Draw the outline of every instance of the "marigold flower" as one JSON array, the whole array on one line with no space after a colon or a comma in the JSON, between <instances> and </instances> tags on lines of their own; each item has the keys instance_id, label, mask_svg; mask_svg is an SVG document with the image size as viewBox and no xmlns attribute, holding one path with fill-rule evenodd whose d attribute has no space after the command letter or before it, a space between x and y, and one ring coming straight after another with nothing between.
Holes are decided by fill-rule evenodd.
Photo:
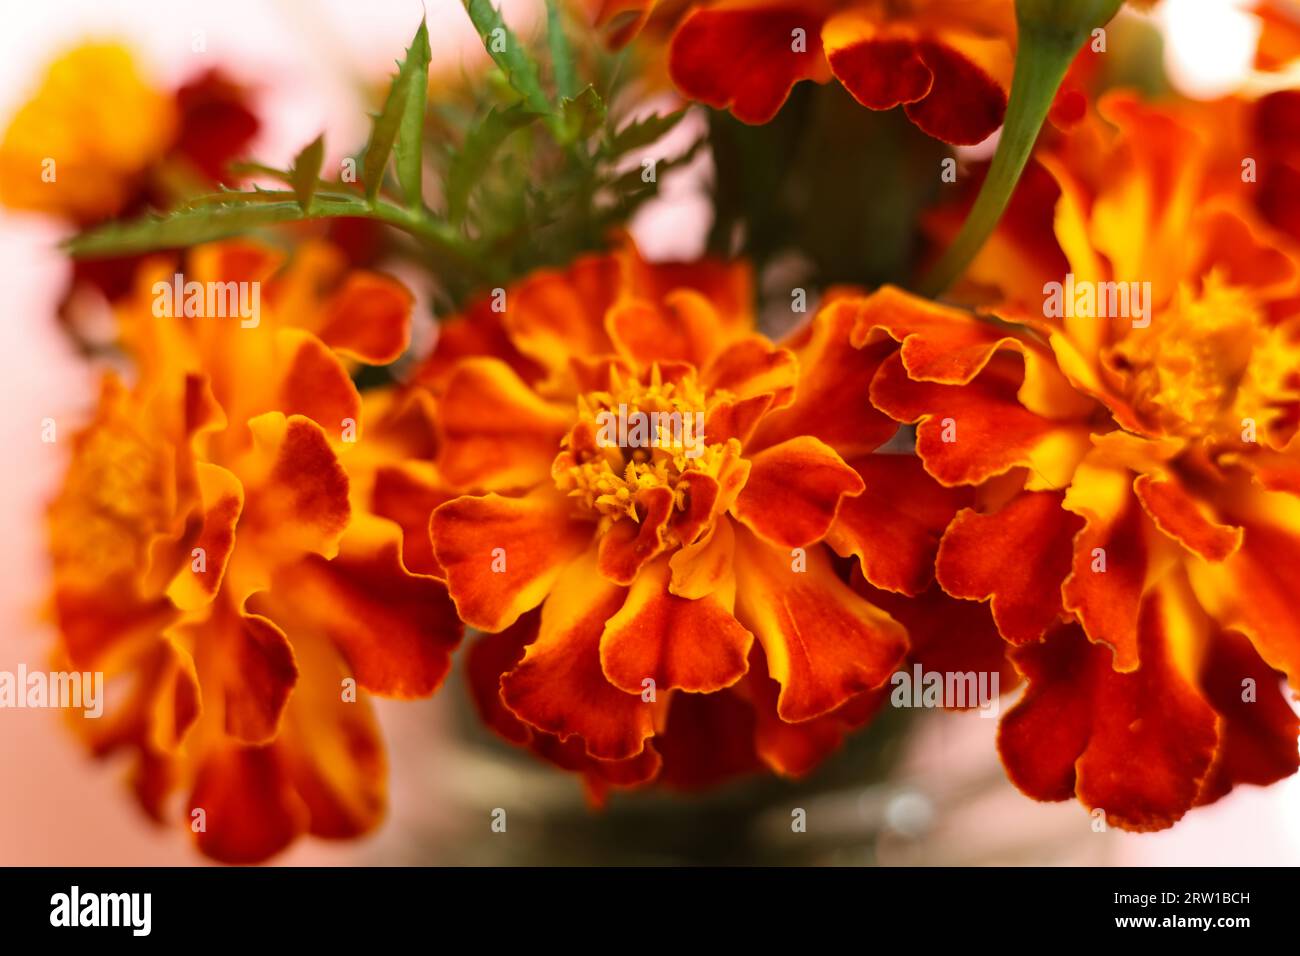
<instances>
[{"instance_id":1,"label":"marigold flower","mask_svg":"<svg viewBox=\"0 0 1300 956\"><path fill-rule=\"evenodd\" d=\"M141 173L160 158L170 145L178 122L174 102L142 79L128 51L115 44L94 44L77 47L52 63L38 93L18 111L0 144L0 201L9 207L55 213L80 222L94 221L121 212L134 195Z\"/></svg>"},{"instance_id":2,"label":"marigold flower","mask_svg":"<svg viewBox=\"0 0 1300 956\"><path fill-rule=\"evenodd\" d=\"M1300 335L1296 246L1208 182L1209 148L1196 130L1129 97L1111 97L1100 106L1113 128L1086 122L1040 157L1058 189L1050 235L1041 221L1008 223L975 263L974 279L1002 291L1001 326L888 289L862 301L853 341L867 349L900 342L870 386L874 407L917 427L917 454L944 486L978 486L976 507L960 512L944 532L936 564L937 582L952 597L987 602L1029 690L1001 724L1000 749L1012 781L1038 800L1077 798L1128 830L1160 829L1240 783L1269 783L1297 770L1296 724L1275 671L1300 688L1300 631L1290 602L1300 561ZM1049 254L1019 257L1028 236L1052 243Z\"/></svg>"},{"instance_id":3,"label":"marigold flower","mask_svg":"<svg viewBox=\"0 0 1300 956\"><path fill-rule=\"evenodd\" d=\"M852 590L834 555L851 556L879 587L913 594L929 586L937 533L961 505L962 496L927 480L914 457L872 453L895 433L896 424L870 407L866 391L884 353L855 351L847 338L855 313L832 302L783 346L753 332L748 274L743 266L716 262L649 265L630 246L615 254L582 258L566 270L538 272L506 292L496 331L462 319L450 323L423 379L437 395L438 471L444 480L471 492L436 508L430 526L434 552L463 621L488 633L470 652L470 677L484 718L504 736L586 776L593 789L659 780L686 787L762 766L787 775L805 773L871 712L908 643L902 626ZM703 441L696 445L659 418L657 430L615 437L613 420L644 413L703 417ZM880 521L895 491L916 502L895 522Z\"/></svg>"},{"instance_id":4,"label":"marigold flower","mask_svg":"<svg viewBox=\"0 0 1300 956\"><path fill-rule=\"evenodd\" d=\"M440 685L461 630L442 583L407 562L401 515L391 519L376 490L384 480L374 462L428 451L408 441L402 415L390 396L380 397L377 436L361 435L362 405L344 361L389 362L405 349L411 297L396 281L377 274L346 271L338 254L309 244L284 268L279 252L248 242L199 247L189 256L184 280L199 283L266 283L258 323L241 325L240 317L157 315L158 290L172 283L175 267L168 257L149 259L141 269L135 292L117 307L124 342L135 358L138 380L131 388L107 376L95 419L76 437L69 472L48 516L54 569L53 607L64 653L77 668L102 669L122 679L108 686L112 712L87 732L98 752L127 746L138 755L133 784L146 811L161 820L169 794L187 790L189 817L201 851L221 861L263 860L303 832L341 838L375 827L385 807L385 756L364 692L407 698L429 695ZM128 697L115 695L129 674L135 678Z\"/></svg>"}]
</instances>

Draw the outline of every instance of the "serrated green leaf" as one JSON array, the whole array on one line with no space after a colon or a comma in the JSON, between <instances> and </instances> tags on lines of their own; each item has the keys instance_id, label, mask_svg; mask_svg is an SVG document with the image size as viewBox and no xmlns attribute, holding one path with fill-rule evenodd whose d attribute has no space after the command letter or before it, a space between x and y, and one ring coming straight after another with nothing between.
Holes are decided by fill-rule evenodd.
<instances>
[{"instance_id":1,"label":"serrated green leaf","mask_svg":"<svg viewBox=\"0 0 1300 956\"><path fill-rule=\"evenodd\" d=\"M422 20L403 61L399 64L397 76L393 79L381 113L375 117L366 150L363 171L363 176L367 198L374 199L382 183L383 174L400 132L407 123L407 107L414 86L418 83L422 90L427 86L427 72L429 53L426 23ZM405 194L412 177L408 164L407 178L402 184ZM412 150L406 149L406 163L409 164ZM420 94L420 114L423 115L423 93Z\"/></svg>"},{"instance_id":2,"label":"serrated green leaf","mask_svg":"<svg viewBox=\"0 0 1300 956\"><path fill-rule=\"evenodd\" d=\"M604 123L606 110L603 100L592 86L588 86L576 97L561 101L561 120L562 140L567 143L579 142L591 136L601 128Z\"/></svg>"},{"instance_id":3,"label":"serrated green leaf","mask_svg":"<svg viewBox=\"0 0 1300 956\"><path fill-rule=\"evenodd\" d=\"M323 160L323 133L301 150L294 160L290 172L290 181L301 208L305 213L309 208L315 193Z\"/></svg>"},{"instance_id":4,"label":"serrated green leaf","mask_svg":"<svg viewBox=\"0 0 1300 956\"><path fill-rule=\"evenodd\" d=\"M447 195L448 219L458 224L464 217L472 189L486 171L493 155L510 134L539 119L539 115L519 103L505 109L493 108L480 123L471 128L462 147L453 157L447 176Z\"/></svg>"},{"instance_id":5,"label":"serrated green leaf","mask_svg":"<svg viewBox=\"0 0 1300 956\"><path fill-rule=\"evenodd\" d=\"M564 28L559 3L555 0L546 0L547 12L547 33L554 77L558 94L562 100L576 98L579 91L579 87L571 50Z\"/></svg>"},{"instance_id":6,"label":"serrated green leaf","mask_svg":"<svg viewBox=\"0 0 1300 956\"><path fill-rule=\"evenodd\" d=\"M542 114L553 113L552 105L542 87L537 66L524 46L506 25L500 13L489 0L463 0L466 11L489 55L532 111Z\"/></svg>"},{"instance_id":7,"label":"serrated green leaf","mask_svg":"<svg viewBox=\"0 0 1300 956\"><path fill-rule=\"evenodd\" d=\"M614 157L622 155L631 150L650 145L664 136L679 123L686 114L687 110L683 109L672 113L660 115L652 115L628 124L612 136L607 145L605 152L607 156Z\"/></svg>"},{"instance_id":8,"label":"serrated green leaf","mask_svg":"<svg viewBox=\"0 0 1300 956\"><path fill-rule=\"evenodd\" d=\"M405 102L395 146L397 176L407 205L414 208L422 205L423 132L428 85L428 71L431 55L426 26L422 21L403 67L411 72L410 88Z\"/></svg>"},{"instance_id":9,"label":"serrated green leaf","mask_svg":"<svg viewBox=\"0 0 1300 956\"><path fill-rule=\"evenodd\" d=\"M123 223L114 223L74 237L64 245L74 257L90 257L136 253L168 248L189 246L224 238L251 230L307 218L299 201L289 192L233 194L224 204L192 205L169 214L149 216ZM317 196L311 218L366 215L372 207L355 197Z\"/></svg>"}]
</instances>

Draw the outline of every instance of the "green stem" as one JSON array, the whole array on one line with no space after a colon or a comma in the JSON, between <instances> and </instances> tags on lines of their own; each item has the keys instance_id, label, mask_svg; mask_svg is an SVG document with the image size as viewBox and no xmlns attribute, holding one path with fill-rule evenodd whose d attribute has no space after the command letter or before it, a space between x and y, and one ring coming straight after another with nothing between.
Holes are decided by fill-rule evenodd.
<instances>
[{"instance_id":1,"label":"green stem","mask_svg":"<svg viewBox=\"0 0 1300 956\"><path fill-rule=\"evenodd\" d=\"M376 201L370 204L370 216L398 228L426 244L455 265L470 274L477 276L487 275L478 259L455 227L434 218L422 210L413 210Z\"/></svg>"},{"instance_id":2,"label":"green stem","mask_svg":"<svg viewBox=\"0 0 1300 956\"><path fill-rule=\"evenodd\" d=\"M1106 23L1119 7L1122 0L1017 0L1018 50L1005 121L991 167L974 204L955 241L921 283L920 292L931 299L940 295L965 272L1000 221L1030 156L1049 109L1073 59L1093 29Z\"/></svg>"}]
</instances>

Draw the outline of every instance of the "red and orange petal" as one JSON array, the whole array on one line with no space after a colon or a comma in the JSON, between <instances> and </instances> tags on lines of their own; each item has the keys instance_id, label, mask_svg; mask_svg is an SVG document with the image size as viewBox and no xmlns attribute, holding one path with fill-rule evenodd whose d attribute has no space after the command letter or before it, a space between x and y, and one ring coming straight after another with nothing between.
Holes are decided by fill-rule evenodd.
<instances>
[{"instance_id":1,"label":"red and orange petal","mask_svg":"<svg viewBox=\"0 0 1300 956\"><path fill-rule=\"evenodd\" d=\"M896 423L870 405L872 381L889 350L884 345L856 349L851 339L857 316L856 308L851 301L837 301L820 310L809 325L794 334L785 346L795 355L800 373L792 402L772 410L764 417L746 450L756 451L794 438L809 437L819 439L847 460L869 454L897 433Z\"/></svg>"},{"instance_id":2,"label":"red and orange petal","mask_svg":"<svg viewBox=\"0 0 1300 956\"><path fill-rule=\"evenodd\" d=\"M955 29L930 30L921 24L881 22L879 15L865 8L853 7L830 18L821 31L826 58L833 75L863 105L876 111L902 106L910 119L926 133L948 143L969 145L983 141L1001 125L1007 102L1006 86L1009 82L1012 54L1008 40L983 38Z\"/></svg>"},{"instance_id":3,"label":"red and orange petal","mask_svg":"<svg viewBox=\"0 0 1300 956\"><path fill-rule=\"evenodd\" d=\"M438 408L439 471L450 484L472 490L500 491L527 488L549 478L555 455L573 417L570 410L542 399L504 363L494 358L472 358L459 362L448 378L447 389Z\"/></svg>"},{"instance_id":4,"label":"red and orange petal","mask_svg":"<svg viewBox=\"0 0 1300 956\"><path fill-rule=\"evenodd\" d=\"M218 739L193 757L193 785L187 804L187 819L203 854L226 863L259 863L288 847L299 836L307 833L328 838L351 838L372 830L382 819L387 803L387 765L377 724L366 699L346 699L340 690L347 670L327 645L305 639L298 646L305 676L286 710L282 732L273 743L252 747ZM176 762L155 764L145 760L142 767L164 777L154 787L165 789L178 783Z\"/></svg>"},{"instance_id":5,"label":"red and orange petal","mask_svg":"<svg viewBox=\"0 0 1300 956\"><path fill-rule=\"evenodd\" d=\"M816 2L755 2L751 0L733 0L691 10L673 36L669 57L669 72L676 86L687 97L720 109L729 109L738 119L751 124L765 123L774 117L797 82L808 79L825 80L827 70L822 48L821 30L825 16L824 4Z\"/></svg>"},{"instance_id":6,"label":"red and orange petal","mask_svg":"<svg viewBox=\"0 0 1300 956\"><path fill-rule=\"evenodd\" d=\"M333 561L312 554L274 574L271 590L254 596L250 604L280 624L295 639L309 634L337 649L361 688L381 695L408 699L429 696L440 686L450 666L450 656L459 641L461 625L444 585L435 579L408 571L401 560L401 530L388 521L362 515L349 528Z\"/></svg>"},{"instance_id":7,"label":"red and orange petal","mask_svg":"<svg viewBox=\"0 0 1300 956\"><path fill-rule=\"evenodd\" d=\"M663 762L653 746L646 746L638 755L625 759L605 760L589 755L583 740L575 735L563 740L523 721L507 706L502 697L502 679L519 665L529 645L538 638L540 613L530 612L502 632L483 634L472 643L466 656L467 677L473 700L480 716L489 727L510 742L527 747L542 758L566 770L582 774L590 791L599 796L610 786L629 787L649 783L660 771Z\"/></svg>"},{"instance_id":8,"label":"red and orange petal","mask_svg":"<svg viewBox=\"0 0 1300 956\"><path fill-rule=\"evenodd\" d=\"M542 608L538 637L528 648L520 664L502 678L502 698L508 708L523 721L564 741L573 736L581 737L590 756L607 760L623 760L641 754L647 739L653 735L653 711L638 693L624 691L610 683L602 668L600 648L607 621L623 606L627 591L603 580L596 575L594 555L590 553L564 568Z\"/></svg>"},{"instance_id":9,"label":"red and orange petal","mask_svg":"<svg viewBox=\"0 0 1300 956\"><path fill-rule=\"evenodd\" d=\"M732 507L732 513L752 531L768 543L785 548L805 547L822 539L835 521L843 501L861 495L865 486L862 477L840 457L833 448L812 436L801 436L764 449L752 456L749 477Z\"/></svg>"},{"instance_id":10,"label":"red and orange petal","mask_svg":"<svg viewBox=\"0 0 1300 956\"><path fill-rule=\"evenodd\" d=\"M736 532L737 619L754 633L763 649L773 678L782 686L776 712L785 721L804 721L834 710L852 697L882 686L908 647L905 630L891 618L856 594L836 575L823 548L784 550L767 544L742 528Z\"/></svg>"},{"instance_id":11,"label":"red and orange petal","mask_svg":"<svg viewBox=\"0 0 1300 956\"><path fill-rule=\"evenodd\" d=\"M492 494L483 497L463 496L442 505L432 514L430 528L435 556L446 575L447 586L461 619L471 626L488 631L499 631L513 623L520 615L540 605L568 565L588 548L595 525L573 519L570 501L552 490L543 490L521 499Z\"/></svg>"},{"instance_id":12,"label":"red and orange petal","mask_svg":"<svg viewBox=\"0 0 1300 956\"><path fill-rule=\"evenodd\" d=\"M957 598L991 602L992 614L1003 637L1014 645L1037 642L1065 616L1060 587L1069 572L1073 540L1083 523L1061 507L1063 495L1052 492L1029 492L1018 495L996 512L981 514L969 509L960 512L946 531L939 548L936 566L936 579L945 592Z\"/></svg>"},{"instance_id":13,"label":"red and orange petal","mask_svg":"<svg viewBox=\"0 0 1300 956\"><path fill-rule=\"evenodd\" d=\"M626 692L641 694L650 680L657 692L678 689L693 693L710 693L732 685L745 675L753 635L733 617L734 585L695 599L680 598L669 591L669 560L661 558L642 571L628 591L622 607L607 620L599 645L602 670L610 683Z\"/></svg>"},{"instance_id":14,"label":"red and orange petal","mask_svg":"<svg viewBox=\"0 0 1300 956\"><path fill-rule=\"evenodd\" d=\"M959 510L972 504L970 489L944 487L925 474L920 460L910 455L875 454L849 461L862 479L866 492L857 496L843 499L825 540L840 556L856 556L862 574L877 588L914 596L927 588L934 579L934 565L942 535Z\"/></svg>"},{"instance_id":15,"label":"red and orange petal","mask_svg":"<svg viewBox=\"0 0 1300 956\"><path fill-rule=\"evenodd\" d=\"M1113 671L1108 650L1089 643L1077 628L1068 627L1053 634L1045 643L1021 647L1013 657L1029 684L1025 695L1002 720L998 745L1011 780L1026 794L1040 800L1065 800L1075 795L1089 810L1104 812L1106 823L1134 831L1168 828L1192 807L1213 761L1216 745L1216 718L1213 710L1171 662L1168 636L1156 626L1143 629L1142 668L1130 675Z\"/></svg>"}]
</instances>

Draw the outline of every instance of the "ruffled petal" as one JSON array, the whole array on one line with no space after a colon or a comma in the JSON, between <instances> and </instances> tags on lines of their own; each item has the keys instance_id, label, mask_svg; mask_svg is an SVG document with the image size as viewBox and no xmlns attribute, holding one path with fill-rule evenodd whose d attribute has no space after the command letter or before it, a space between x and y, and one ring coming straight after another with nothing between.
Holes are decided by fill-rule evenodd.
<instances>
[{"instance_id":1,"label":"ruffled petal","mask_svg":"<svg viewBox=\"0 0 1300 956\"><path fill-rule=\"evenodd\" d=\"M543 606L538 639L530 644L521 662L501 679L502 701L523 721L564 741L576 735L581 738L589 755L606 760L623 760L643 752L646 740L653 735L653 707L638 694L623 692L608 681L601 667L600 642L608 620L616 614L625 600L626 589L605 582L597 575L595 554L591 553L568 564Z\"/></svg>"},{"instance_id":2,"label":"ruffled petal","mask_svg":"<svg viewBox=\"0 0 1300 956\"><path fill-rule=\"evenodd\" d=\"M749 478L732 507L732 513L751 530L769 543L787 548L804 547L823 538L836 518L843 500L861 494L865 486L862 477L828 445L814 437L802 436L769 447L752 456Z\"/></svg>"},{"instance_id":3,"label":"ruffled petal","mask_svg":"<svg viewBox=\"0 0 1300 956\"><path fill-rule=\"evenodd\" d=\"M815 4L778 4L740 0L691 10L673 36L669 54L669 72L678 89L687 97L720 109L730 109L737 119L750 124L766 123L776 115L794 85L801 80L817 78L825 70L821 42L822 13ZM806 49L796 53L795 30L802 30Z\"/></svg>"},{"instance_id":4,"label":"ruffled petal","mask_svg":"<svg viewBox=\"0 0 1300 956\"><path fill-rule=\"evenodd\" d=\"M489 358L473 358L462 361L449 376L437 419L440 445L437 463L440 472L450 484L464 489L497 491L526 488L549 479L553 461L574 414L540 398L502 361Z\"/></svg>"},{"instance_id":5,"label":"ruffled petal","mask_svg":"<svg viewBox=\"0 0 1300 956\"><path fill-rule=\"evenodd\" d=\"M410 321L413 297L403 284L390 277L366 271L351 272L329 301L319 336L330 348L371 365L383 365L393 362L403 354L409 344L410 334Z\"/></svg>"},{"instance_id":6,"label":"ruffled petal","mask_svg":"<svg viewBox=\"0 0 1300 956\"><path fill-rule=\"evenodd\" d=\"M405 463L380 467L375 473L371 494L370 507L374 514L395 522L402 528L402 563L412 573L443 578L446 574L434 555L429 531L430 519L434 510L454 497L444 486L417 467L418 463Z\"/></svg>"},{"instance_id":7,"label":"ruffled petal","mask_svg":"<svg viewBox=\"0 0 1300 956\"><path fill-rule=\"evenodd\" d=\"M1242 528L1223 524L1207 514L1208 506L1198 501L1177 477L1171 474L1162 476L1143 474L1135 479L1133 489L1146 512L1157 527L1174 541L1208 561L1222 561L1231 556L1241 545L1243 534Z\"/></svg>"},{"instance_id":8,"label":"ruffled petal","mask_svg":"<svg viewBox=\"0 0 1300 956\"><path fill-rule=\"evenodd\" d=\"M196 656L201 684L221 687L226 732L238 740L250 744L264 744L275 737L291 693L298 681L298 671L292 648L284 631L274 622L263 616L223 606L219 606L210 620L193 628L194 640L200 646Z\"/></svg>"},{"instance_id":9,"label":"ruffled petal","mask_svg":"<svg viewBox=\"0 0 1300 956\"><path fill-rule=\"evenodd\" d=\"M1079 468L1062 506L1085 520L1085 525L1075 538L1071 572L1062 589L1066 609L1076 615L1088 638L1113 648L1115 670L1128 672L1138 667L1139 625L1151 557L1145 529L1149 526L1132 491L1132 477L1130 471L1086 464Z\"/></svg>"},{"instance_id":10,"label":"ruffled petal","mask_svg":"<svg viewBox=\"0 0 1300 956\"><path fill-rule=\"evenodd\" d=\"M779 716L780 684L770 677L761 648L755 648L750 673L741 689L755 710L754 747L761 760L770 770L785 777L798 778L808 774L839 748L850 731L866 723L878 709L886 695L880 690L865 692L851 698L835 709L816 717L795 723L789 722Z\"/></svg>"},{"instance_id":11,"label":"ruffled petal","mask_svg":"<svg viewBox=\"0 0 1300 956\"><path fill-rule=\"evenodd\" d=\"M236 526L243 508L244 499L243 488L238 479L226 469L204 462L197 462L196 467L202 502L202 529L192 543L191 561L172 581L167 590L167 597L181 610L194 610L208 604L218 592L229 559L234 548Z\"/></svg>"},{"instance_id":12,"label":"ruffled petal","mask_svg":"<svg viewBox=\"0 0 1300 956\"><path fill-rule=\"evenodd\" d=\"M261 607L288 632L297 646L301 635L311 634L339 649L359 687L382 695L409 699L428 696L440 686L450 666L450 655L460 640L461 626L443 583L405 570L401 557L401 529L386 520L365 516L354 521L343 538L338 556L330 561L313 555L276 573L270 592L254 596L249 607Z\"/></svg>"},{"instance_id":13,"label":"ruffled petal","mask_svg":"<svg viewBox=\"0 0 1300 956\"><path fill-rule=\"evenodd\" d=\"M853 303L840 301L826 306L815 315L811 325L789 345L798 358L800 375L793 404L768 413L749 446L758 450L800 436L812 436L825 442L847 459L869 454L895 434L896 424L873 408L870 400L872 379L890 347L882 346L857 350L849 340L857 313Z\"/></svg>"},{"instance_id":14,"label":"ruffled petal","mask_svg":"<svg viewBox=\"0 0 1300 956\"><path fill-rule=\"evenodd\" d=\"M732 685L745 674L753 635L738 623L732 613L735 581L727 582L715 593L692 600L676 596L669 591L669 560L661 559L644 568L628 592L622 608L607 621L600 643L601 666L608 681L628 693L639 694L645 689L644 680L652 680L657 692L678 689L693 693L710 693Z\"/></svg>"},{"instance_id":15,"label":"ruffled petal","mask_svg":"<svg viewBox=\"0 0 1300 956\"><path fill-rule=\"evenodd\" d=\"M309 818L308 833L330 839L353 838L372 831L382 821L387 805L387 765L380 728L367 698L345 699L341 691L343 679L349 675L347 667L332 647L321 640L297 640L296 649L303 676L286 712L282 734L274 749L290 778L297 798L305 807Z\"/></svg>"},{"instance_id":16,"label":"ruffled petal","mask_svg":"<svg viewBox=\"0 0 1300 956\"><path fill-rule=\"evenodd\" d=\"M231 469L244 484L245 504L238 528L240 545L233 554L228 577L235 578L235 600L240 600L252 591L265 586L270 570L311 552L332 558L351 515L348 479L320 426L305 417L268 413L248 422L254 445Z\"/></svg>"},{"instance_id":17,"label":"ruffled petal","mask_svg":"<svg viewBox=\"0 0 1300 956\"><path fill-rule=\"evenodd\" d=\"M648 370L653 364L681 362L701 368L713 357L726 337L721 318L709 300L693 290L680 289L668 293L660 305L633 298L614 305L606 315L606 329L619 354L639 368Z\"/></svg>"},{"instance_id":18,"label":"ruffled petal","mask_svg":"<svg viewBox=\"0 0 1300 956\"><path fill-rule=\"evenodd\" d=\"M736 530L737 618L756 635L764 650L772 677L782 685L777 714L785 721L807 720L834 709L852 697L882 685L906 651L907 643L904 629L883 612L866 602L836 577L824 549L812 547L800 557L768 545L742 528Z\"/></svg>"},{"instance_id":19,"label":"ruffled petal","mask_svg":"<svg viewBox=\"0 0 1300 956\"><path fill-rule=\"evenodd\" d=\"M446 572L447 587L462 620L471 626L496 632L512 624L522 613L540 605L567 564L588 546L594 526L571 519L570 501L548 490L523 498L508 498L493 494L482 497L462 496L439 507L432 515L430 528L435 556Z\"/></svg>"},{"instance_id":20,"label":"ruffled petal","mask_svg":"<svg viewBox=\"0 0 1300 956\"><path fill-rule=\"evenodd\" d=\"M842 556L857 556L862 573L876 587L911 595L921 593L934 579L934 565L943 532L959 510L971 504L972 495L967 489L944 488L926 474L919 459L908 455L875 454L849 462L861 477L866 489L862 495L842 499L837 516L826 535L826 543Z\"/></svg>"},{"instance_id":21,"label":"ruffled petal","mask_svg":"<svg viewBox=\"0 0 1300 956\"><path fill-rule=\"evenodd\" d=\"M565 270L541 270L530 275L507 293L504 325L514 346L524 355L548 371L552 378L566 374L572 359L608 353L613 347L605 331L605 314L619 297L621 270L617 256L602 255L581 257Z\"/></svg>"},{"instance_id":22,"label":"ruffled petal","mask_svg":"<svg viewBox=\"0 0 1300 956\"><path fill-rule=\"evenodd\" d=\"M853 8L830 19L823 28L822 39L831 71L860 104L879 111L904 104L909 118L926 133L948 143L970 145L983 141L1001 125L1008 100L1001 84L981 65L948 40L919 31L906 22L883 27L876 15L862 8ZM1010 60L1009 50L1002 52L1001 59Z\"/></svg>"},{"instance_id":23,"label":"ruffled petal","mask_svg":"<svg viewBox=\"0 0 1300 956\"><path fill-rule=\"evenodd\" d=\"M1016 645L1039 640L1064 614L1060 587L1070 570L1073 538L1083 524L1079 518L1062 508L1062 495L1050 492L1028 492L1018 495L996 513L981 514L969 509L960 512L945 533L939 549L936 567L936 580L949 595L970 600L991 601L993 615L1004 638Z\"/></svg>"},{"instance_id":24,"label":"ruffled petal","mask_svg":"<svg viewBox=\"0 0 1300 956\"><path fill-rule=\"evenodd\" d=\"M1018 648L1014 659L1029 683L1024 696L1002 720L998 745L1011 780L1026 794L1040 800L1064 800L1075 794L1087 808L1104 811L1108 824L1143 832L1169 827L1193 805L1213 758L1216 745L1216 715L1175 663L1172 646L1178 639L1158 600L1151 599L1144 609L1140 669L1128 675L1112 670L1109 650L1090 643L1076 627L1059 630L1044 643Z\"/></svg>"},{"instance_id":25,"label":"ruffled petal","mask_svg":"<svg viewBox=\"0 0 1300 956\"><path fill-rule=\"evenodd\" d=\"M599 545L599 571L607 580L626 586L631 584L642 567L661 553L667 547L665 535L669 520L674 514L674 495L672 489L661 486L641 490L636 497L637 519L624 517L615 522L601 537Z\"/></svg>"},{"instance_id":26,"label":"ruffled petal","mask_svg":"<svg viewBox=\"0 0 1300 956\"><path fill-rule=\"evenodd\" d=\"M962 387L911 380L897 353L884 360L871 386L871 403L898 421L917 424L917 452L932 475L945 485L976 484L1020 466L1031 470L1030 482L1037 487L1061 487L1067 484L1074 465L1089 450L1089 430L1084 426L1053 422L1026 409L1017 398L1023 372L1009 355L1012 365L993 360L977 378Z\"/></svg>"},{"instance_id":27,"label":"ruffled petal","mask_svg":"<svg viewBox=\"0 0 1300 956\"><path fill-rule=\"evenodd\" d=\"M1214 637L1199 673L1203 695L1220 715L1220 744L1212 768L1203 785L1197 804L1214 802L1239 784L1268 785L1291 775L1300 769L1300 751L1297 747L1300 722L1282 690L1279 675L1265 664L1246 637L1229 631L1220 631Z\"/></svg>"},{"instance_id":28,"label":"ruffled petal","mask_svg":"<svg viewBox=\"0 0 1300 956\"><path fill-rule=\"evenodd\" d=\"M309 811L295 792L289 775L271 747L244 747L225 745L211 752L201 766L190 798L189 817L194 820L194 810L203 810L204 829L196 833L197 845L203 854L223 863L240 864L261 862L284 849L306 830L309 823Z\"/></svg>"}]
</instances>

